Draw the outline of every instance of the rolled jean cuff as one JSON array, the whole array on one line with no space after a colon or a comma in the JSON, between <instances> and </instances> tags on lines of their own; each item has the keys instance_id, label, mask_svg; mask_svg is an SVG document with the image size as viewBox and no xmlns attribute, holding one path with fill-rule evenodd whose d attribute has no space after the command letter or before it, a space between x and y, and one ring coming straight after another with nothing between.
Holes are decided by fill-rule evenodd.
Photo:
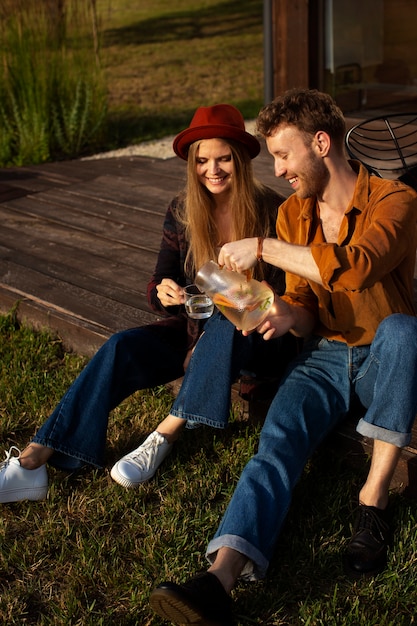
<instances>
[{"instance_id":1,"label":"rolled jean cuff","mask_svg":"<svg viewBox=\"0 0 417 626\"><path fill-rule=\"evenodd\" d=\"M171 407L170 414L180 419L187 420L187 422L197 423L202 425L209 426L214 428L225 429L228 424L221 421L217 421L204 416L193 413L188 413Z\"/></svg>"},{"instance_id":2,"label":"rolled jean cuff","mask_svg":"<svg viewBox=\"0 0 417 626\"><path fill-rule=\"evenodd\" d=\"M69 449L57 442L57 443L50 439L39 438L36 434L30 441L49 448L52 448L54 452L48 460L48 464L60 470L67 471L76 471L82 468L87 464L99 469L103 469L103 463L100 463L95 459L82 453Z\"/></svg>"},{"instance_id":3,"label":"rolled jean cuff","mask_svg":"<svg viewBox=\"0 0 417 626\"><path fill-rule=\"evenodd\" d=\"M228 547L248 557L248 560L239 577L248 581L256 581L264 578L269 564L267 560L253 545L241 537L236 535L227 534L215 538L208 545L206 553L207 558L210 563L214 562L216 554L221 547Z\"/></svg>"},{"instance_id":4,"label":"rolled jean cuff","mask_svg":"<svg viewBox=\"0 0 417 626\"><path fill-rule=\"evenodd\" d=\"M410 443L412 437L411 433L402 433L386 429L377 425L366 422L365 419L361 418L358 423L356 429L358 433L365 437L382 441L395 445L397 447L402 448Z\"/></svg>"}]
</instances>

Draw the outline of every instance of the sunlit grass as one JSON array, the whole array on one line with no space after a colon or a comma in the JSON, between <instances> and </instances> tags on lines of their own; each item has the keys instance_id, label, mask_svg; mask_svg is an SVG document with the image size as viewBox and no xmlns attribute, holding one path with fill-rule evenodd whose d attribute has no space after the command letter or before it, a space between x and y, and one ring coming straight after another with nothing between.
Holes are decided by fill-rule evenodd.
<instances>
[{"instance_id":1,"label":"sunlit grass","mask_svg":"<svg viewBox=\"0 0 417 626\"><path fill-rule=\"evenodd\" d=\"M244 420L237 409L226 432L204 428L186 432L153 480L138 490L127 491L112 482L108 471L115 460L142 440L168 412L173 398L163 386L151 391L138 392L114 411L110 421L106 466L104 470L88 470L70 475L49 468L50 486L47 501L0 505L0 624L162 626L162 622L148 608L149 591L163 579L183 580L205 566L204 551L231 496L242 468L256 449L260 425ZM233 593L238 626L307 626L405 626L416 623L417 603L417 508L416 503L396 494L392 499L396 530L387 570L374 578L352 579L342 569L343 548L350 534L357 494L367 467L352 468L327 445L311 460L295 492L293 503L266 580L254 584L239 584ZM13 444L22 448L84 365L86 359L64 352L60 340L46 333L33 332L10 315L0 318L0 434L3 451Z\"/></svg>"}]
</instances>

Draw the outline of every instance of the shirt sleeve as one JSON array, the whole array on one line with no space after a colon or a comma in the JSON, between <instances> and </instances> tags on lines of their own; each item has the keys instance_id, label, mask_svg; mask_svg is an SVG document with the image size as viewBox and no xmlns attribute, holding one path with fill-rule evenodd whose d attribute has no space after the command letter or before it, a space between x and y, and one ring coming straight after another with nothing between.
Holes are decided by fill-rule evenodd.
<instances>
[{"instance_id":1,"label":"shirt sleeve","mask_svg":"<svg viewBox=\"0 0 417 626\"><path fill-rule=\"evenodd\" d=\"M267 282L278 295L282 295L285 291L285 272L280 268L273 265L262 262L263 274L264 274L262 278ZM267 236L273 238L277 238L276 223L280 205L284 202L284 198L275 192L268 189L269 194L268 199L269 230L268 231Z\"/></svg>"},{"instance_id":2,"label":"shirt sleeve","mask_svg":"<svg viewBox=\"0 0 417 626\"><path fill-rule=\"evenodd\" d=\"M301 209L301 204L295 195L289 198L280 208L278 215L276 226L276 230L278 239L291 243L301 245L308 245L308 230L304 227ZM283 300L292 305L301 306L309 311L313 316L317 317L318 311L318 306L317 297L311 288L309 282L305 279L293 273L286 272L285 277L286 284L285 293L282 297ZM294 215L299 216L294 220Z\"/></svg>"}]
</instances>

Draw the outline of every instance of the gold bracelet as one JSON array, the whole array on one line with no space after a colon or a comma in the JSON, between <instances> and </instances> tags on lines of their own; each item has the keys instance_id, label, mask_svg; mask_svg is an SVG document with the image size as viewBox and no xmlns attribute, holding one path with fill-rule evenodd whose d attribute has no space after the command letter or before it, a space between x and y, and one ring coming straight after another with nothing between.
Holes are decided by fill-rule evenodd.
<instances>
[{"instance_id":1,"label":"gold bracelet","mask_svg":"<svg viewBox=\"0 0 417 626\"><path fill-rule=\"evenodd\" d=\"M263 248L264 237L258 237L257 251L256 256L258 262L262 262L263 260L262 254Z\"/></svg>"}]
</instances>

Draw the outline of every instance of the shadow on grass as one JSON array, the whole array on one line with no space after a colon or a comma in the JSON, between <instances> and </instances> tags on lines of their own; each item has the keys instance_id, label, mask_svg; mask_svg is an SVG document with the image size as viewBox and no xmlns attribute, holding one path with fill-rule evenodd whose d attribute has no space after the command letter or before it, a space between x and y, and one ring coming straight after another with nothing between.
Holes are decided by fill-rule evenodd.
<instances>
[{"instance_id":1,"label":"shadow on grass","mask_svg":"<svg viewBox=\"0 0 417 626\"><path fill-rule=\"evenodd\" d=\"M188 110L172 110L165 115L157 114L151 115L140 110L135 111L130 109L129 111L117 111L112 113L109 117L107 123L107 135L111 140L110 148L121 147L142 141L148 141L162 138L169 135L174 134L187 127L194 111Z\"/></svg>"},{"instance_id":2,"label":"shadow on grass","mask_svg":"<svg viewBox=\"0 0 417 626\"><path fill-rule=\"evenodd\" d=\"M104 30L102 47L115 46L142 45L152 43L160 43L170 41L177 41L210 37L239 35L243 31L247 32L252 28L258 28L262 21L262 5L251 0L234 0L230 2L204 8L197 8L193 11L177 11L162 16L141 21L131 25L116 29Z\"/></svg>"},{"instance_id":3,"label":"shadow on grass","mask_svg":"<svg viewBox=\"0 0 417 626\"><path fill-rule=\"evenodd\" d=\"M195 112L195 108L178 109L172 108L164 114L150 114L139 109L135 112L131 107L128 111L121 110L112 112L109 116L106 125L106 135L107 139L99 148L103 150L108 149L122 148L139 142L156 140L168 136L177 134L188 126ZM246 120L256 118L262 105L259 100L247 100L235 102L228 102L238 108Z\"/></svg>"}]
</instances>

